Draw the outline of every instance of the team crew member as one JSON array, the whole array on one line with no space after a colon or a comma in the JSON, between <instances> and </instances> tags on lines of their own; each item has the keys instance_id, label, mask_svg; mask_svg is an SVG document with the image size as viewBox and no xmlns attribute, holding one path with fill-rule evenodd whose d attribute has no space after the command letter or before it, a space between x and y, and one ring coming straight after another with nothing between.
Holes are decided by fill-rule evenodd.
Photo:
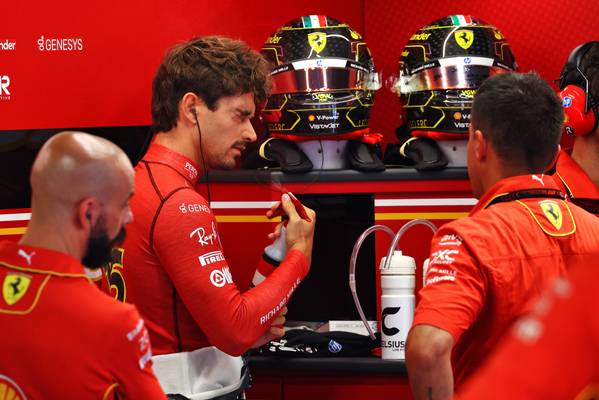
<instances>
[{"instance_id":1,"label":"team crew member","mask_svg":"<svg viewBox=\"0 0 599 400\"><path fill-rule=\"evenodd\" d=\"M575 399L586 400L597 399L599 395L599 317L598 309L599 275L597 269L592 266L586 266L591 268L578 268L570 274L570 279L558 278L541 298L534 308L531 314L519 320L514 326L506 340L480 371L464 387L464 392L460 394L459 399L527 399Z\"/></svg>"},{"instance_id":2,"label":"team crew member","mask_svg":"<svg viewBox=\"0 0 599 400\"><path fill-rule=\"evenodd\" d=\"M560 152L554 177L563 190L574 203L599 216L599 116L597 99L599 99L599 42L588 42L574 49L571 53L561 72L560 79L560 95L566 114L566 132L574 135L574 143L572 149Z\"/></svg>"},{"instance_id":3,"label":"team crew member","mask_svg":"<svg viewBox=\"0 0 599 400\"><path fill-rule=\"evenodd\" d=\"M468 170L473 193L480 200L468 217L444 225L433 238L429 268L407 343L407 366L414 395L418 399L444 399L453 396L454 380L456 387L476 369L513 321L524 312L525 304L535 298L557 276L564 274L567 268L577 265L591 266L599 255L599 222L593 215L566 201L552 177L542 175L557 152L564 112L556 95L537 75L508 73L492 77L483 83L474 99L468 146Z\"/></svg>"},{"instance_id":4,"label":"team crew member","mask_svg":"<svg viewBox=\"0 0 599 400\"><path fill-rule=\"evenodd\" d=\"M119 303L103 293L87 279L81 261L91 268L98 268L110 258L110 248L124 236L124 225L131 221L132 216L128 201L133 191L133 169L126 155L115 145L103 139L82 133L64 132L53 137L42 147L31 171L32 201L32 215L27 231L19 243L0 242L0 281L4 282L0 304L0 391L6 399L44 398L111 399L159 399L165 397L151 369L151 350L148 335L143 322L134 306Z\"/></svg>"},{"instance_id":5,"label":"team crew member","mask_svg":"<svg viewBox=\"0 0 599 400\"><path fill-rule=\"evenodd\" d=\"M255 112L256 104L265 101L269 91L268 68L264 58L241 42L220 37L202 37L172 48L161 64L153 81L152 110L155 138L148 151L136 168L136 193L130 202L136 217L124 246L122 268L112 268L109 278L119 278L121 299L136 304L146 322L156 354L183 352L213 346L233 356L243 354L266 333L274 322L279 325L283 319L277 319L294 290L309 270L315 217L312 210L307 211L313 222L304 221L299 217L287 195L283 195L283 208L289 216L286 237L289 252L283 262L263 283L242 294L234 283L223 252L214 216L207 201L193 189L204 169L229 169L235 167L236 161L247 144L257 138L250 121ZM282 335L282 329L273 327L272 334Z\"/></svg>"}]
</instances>

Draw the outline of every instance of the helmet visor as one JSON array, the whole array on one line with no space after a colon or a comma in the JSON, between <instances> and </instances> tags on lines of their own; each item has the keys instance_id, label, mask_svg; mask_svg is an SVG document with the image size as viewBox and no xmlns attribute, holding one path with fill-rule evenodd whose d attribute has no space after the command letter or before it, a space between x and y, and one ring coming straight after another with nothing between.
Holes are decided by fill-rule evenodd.
<instances>
[{"instance_id":1,"label":"helmet visor","mask_svg":"<svg viewBox=\"0 0 599 400\"><path fill-rule=\"evenodd\" d=\"M410 75L401 74L395 86L396 92L403 94L407 94L420 91L431 90L462 89L475 89L479 87L485 79L498 74L510 71L510 69L503 66L499 65L492 59L477 57L458 57L460 58L442 59L432 63L429 68L423 69Z\"/></svg>"},{"instance_id":2,"label":"helmet visor","mask_svg":"<svg viewBox=\"0 0 599 400\"><path fill-rule=\"evenodd\" d=\"M296 62L278 67L271 73L273 86L272 94L281 94L323 92L346 90L377 90L380 86L380 80L377 72L371 72L359 64L341 59L313 59Z\"/></svg>"}]
</instances>

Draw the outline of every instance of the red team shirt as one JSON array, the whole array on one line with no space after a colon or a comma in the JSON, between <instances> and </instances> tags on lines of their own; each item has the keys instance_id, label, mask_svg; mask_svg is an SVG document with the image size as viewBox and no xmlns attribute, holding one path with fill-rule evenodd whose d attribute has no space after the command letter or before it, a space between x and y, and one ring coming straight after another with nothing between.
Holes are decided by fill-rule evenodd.
<instances>
[{"instance_id":1,"label":"red team shirt","mask_svg":"<svg viewBox=\"0 0 599 400\"><path fill-rule=\"evenodd\" d=\"M475 370L515 319L523 313L527 302L537 297L556 276L564 274L569 267L593 265L599 257L599 223L594 216L574 205L558 198L548 197L545 193L559 194L558 186L550 176L527 175L507 178L497 183L483 196L467 218L450 222L439 229L432 241L430 264L426 277L426 285L419 293L420 300L415 311L414 325L425 324L434 326L449 332L454 338L452 361L456 388ZM520 198L511 197L510 193L520 193Z\"/></svg>"},{"instance_id":2,"label":"red team shirt","mask_svg":"<svg viewBox=\"0 0 599 400\"><path fill-rule=\"evenodd\" d=\"M151 347L144 323L134 306L119 303L103 293L86 278L82 265L72 257L50 250L20 245L12 242L1 242L0 247L0 281L2 285L2 298L0 302L0 394L2 399L113 399L117 393L119 399L165 399L164 394L151 369Z\"/></svg>"},{"instance_id":3,"label":"red team shirt","mask_svg":"<svg viewBox=\"0 0 599 400\"><path fill-rule=\"evenodd\" d=\"M506 340L485 366L465 385L463 393L458 397L462 400L473 399L494 399L527 400L568 399L587 400L599 398L599 306L599 272L594 265L588 265L571 272L570 279L559 278L541 298L530 314L517 322Z\"/></svg>"},{"instance_id":4,"label":"red team shirt","mask_svg":"<svg viewBox=\"0 0 599 400\"><path fill-rule=\"evenodd\" d=\"M286 304L291 294L309 270L307 259L299 250L291 251L270 277L255 288L243 293L237 289L223 253L215 219L207 202L193 187L198 179L198 170L192 161L180 154L153 142L145 156L136 167L135 190L131 205L135 220L127 226L128 235L121 253L122 260L111 268L109 279L116 297L135 304L146 322L155 354L163 354L193 350L212 345L231 355L243 354L268 329L273 319Z\"/></svg>"},{"instance_id":5,"label":"red team shirt","mask_svg":"<svg viewBox=\"0 0 599 400\"><path fill-rule=\"evenodd\" d=\"M561 151L556 166L556 170L554 177L556 181L564 193L576 204L599 217L599 188L591 179L587 174L571 157L568 151Z\"/></svg>"}]
</instances>

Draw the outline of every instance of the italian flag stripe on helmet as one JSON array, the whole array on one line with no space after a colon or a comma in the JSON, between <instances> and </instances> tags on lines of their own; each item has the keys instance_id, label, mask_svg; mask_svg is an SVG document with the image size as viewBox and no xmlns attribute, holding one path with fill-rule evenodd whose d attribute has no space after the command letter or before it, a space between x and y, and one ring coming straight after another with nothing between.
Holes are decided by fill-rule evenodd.
<instances>
[{"instance_id":1,"label":"italian flag stripe on helmet","mask_svg":"<svg viewBox=\"0 0 599 400\"><path fill-rule=\"evenodd\" d=\"M458 26L471 25L472 21L471 16L465 15L454 15L450 17L454 26Z\"/></svg>"},{"instance_id":2,"label":"italian flag stripe on helmet","mask_svg":"<svg viewBox=\"0 0 599 400\"><path fill-rule=\"evenodd\" d=\"M322 15L312 15L308 16L303 16L302 18L303 26L306 28L312 28L325 27L327 26L326 17Z\"/></svg>"}]
</instances>

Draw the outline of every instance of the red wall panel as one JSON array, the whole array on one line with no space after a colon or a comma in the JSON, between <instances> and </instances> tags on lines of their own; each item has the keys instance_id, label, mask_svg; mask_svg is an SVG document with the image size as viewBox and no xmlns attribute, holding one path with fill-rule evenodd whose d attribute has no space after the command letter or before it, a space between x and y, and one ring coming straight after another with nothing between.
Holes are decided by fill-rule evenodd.
<instances>
[{"instance_id":1,"label":"red wall panel","mask_svg":"<svg viewBox=\"0 0 599 400\"><path fill-rule=\"evenodd\" d=\"M6 40L17 42L14 51L0 50L0 77L9 76L10 84L7 88L10 94L0 93L0 130L66 127L138 125L150 124L151 79L165 51L174 44L196 35L217 34L243 39L256 49L280 25L301 15L321 13L330 15L345 21L359 30L363 30L363 0L328 0L316 2L303 0L290 2L267 0L255 3L227 0L215 1L199 0L147 1L135 0L122 2L94 0L85 2L70 0L59 0L48 2L4 2L2 6L2 23L0 27L0 44ZM76 44L75 49L68 51L52 51L52 45L56 50L56 39L73 39ZM73 42L67 42L67 48L71 49ZM43 44L43 52L38 45L38 41Z\"/></svg>"},{"instance_id":2,"label":"red wall panel","mask_svg":"<svg viewBox=\"0 0 599 400\"><path fill-rule=\"evenodd\" d=\"M402 48L414 32L435 19L452 14L472 14L497 26L510 41L522 71L536 70L547 80L555 79L570 49L581 42L598 38L593 28L599 14L599 3L592 0L579 0L569 5L557 0L531 2L524 0L509 0L502 2L462 0L439 0L424 2L388 0L341 0L280 2L272 0L261 1L258 6L248 7L245 2L229 0L215 2L182 0L149 2L137 0L122 2L97 0L83 3L72 0L35 3L17 2L3 3L3 22L0 28L0 43L8 39L17 43L13 51L0 50L0 76L8 76L10 96L0 92L0 130L88 126L140 125L151 123L149 110L152 76L165 51L175 43L200 34L219 34L245 39L253 48L259 48L264 39L282 23L303 14L323 13L344 21L364 34L384 78L397 73L397 61ZM400 107L396 96L385 88L378 92L370 127L386 136L386 141L394 141L393 132L399 120ZM39 51L38 42L43 36L45 45L52 46L50 39L81 39L83 50L67 51Z\"/></svg>"},{"instance_id":3,"label":"red wall panel","mask_svg":"<svg viewBox=\"0 0 599 400\"><path fill-rule=\"evenodd\" d=\"M390 0L366 0L365 15L366 29L364 35L373 54L377 68L382 70L384 77L397 73L399 56L410 36L423 26L437 19L454 14L471 14L495 26L507 37L522 71L536 70L542 77L549 81L556 79L571 49L582 42L599 39L596 26L599 15L599 3L595 0L578 0L570 2L564 2L560 0L547 0L540 2L525 0L488 1L484 0L436 0L422 1ZM378 93L371 120L371 128L384 134L387 141L394 141L394 130L399 122L400 105L396 95L385 89L381 89Z\"/></svg>"}]
</instances>

